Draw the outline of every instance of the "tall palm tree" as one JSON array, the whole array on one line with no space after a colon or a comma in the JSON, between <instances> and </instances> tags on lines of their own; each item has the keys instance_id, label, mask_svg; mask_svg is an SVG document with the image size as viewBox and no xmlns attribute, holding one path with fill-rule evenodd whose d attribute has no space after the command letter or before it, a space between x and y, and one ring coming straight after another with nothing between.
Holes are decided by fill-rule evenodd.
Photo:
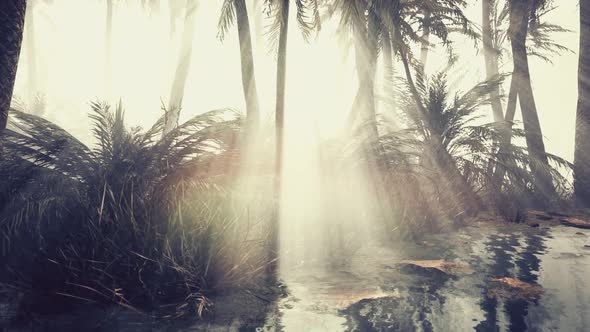
<instances>
[{"instance_id":1,"label":"tall palm tree","mask_svg":"<svg viewBox=\"0 0 590 332\"><path fill-rule=\"evenodd\" d=\"M379 35L381 30L379 27L379 21L378 2L371 0L337 0L332 3L328 1L323 4L328 7L328 11L330 16L336 13L340 14L340 25L341 31L346 31L350 33L352 37L355 57L355 65L358 78L358 88L355 97L350 115L351 123L360 116L360 122L364 124L369 123L369 137L372 141L378 136L378 132L376 124L376 119L375 98L374 94L376 65L379 48Z\"/></svg>"},{"instance_id":2,"label":"tall palm tree","mask_svg":"<svg viewBox=\"0 0 590 332\"><path fill-rule=\"evenodd\" d=\"M486 66L486 73L489 78L500 75L500 62L504 55L511 52L511 45L506 45L510 39L510 1L486 0L482 4L482 10L484 54L484 59ZM548 22L543 18L556 7L543 6L544 2L535 2L534 20L529 21L527 39L526 43L528 56L533 56L551 63L551 58L564 52L572 52L569 48L555 41L551 35L555 33L563 33L572 31ZM494 120L500 124L499 128L501 131L498 155L501 161L506 150L510 146L512 137L512 128L515 116L520 86L512 79L510 85L505 112L502 117L502 103L499 93L499 89L492 91L490 95ZM495 186L501 186L504 179L505 169L501 162L494 169Z\"/></svg>"},{"instance_id":3,"label":"tall palm tree","mask_svg":"<svg viewBox=\"0 0 590 332\"><path fill-rule=\"evenodd\" d=\"M26 0L2 0L0 3L0 132L6 127L8 114L12 97L21 47L23 36L25 15L26 11Z\"/></svg>"},{"instance_id":4,"label":"tall palm tree","mask_svg":"<svg viewBox=\"0 0 590 332\"><path fill-rule=\"evenodd\" d=\"M590 207L590 0L580 0L580 44L579 57L578 80L578 100L576 118L575 152L574 163L574 184L576 200L579 205L586 207Z\"/></svg>"},{"instance_id":5,"label":"tall palm tree","mask_svg":"<svg viewBox=\"0 0 590 332\"><path fill-rule=\"evenodd\" d=\"M271 43L277 43L278 47L277 60L276 98L275 113L275 133L276 137L275 144L275 178L274 187L276 198L276 205L273 210L275 214L271 239L271 255L275 256L278 255L279 244L278 240L279 232L279 214L280 210L282 166L284 131L285 107L286 77L287 73L287 46L289 26L289 18L290 4L291 0L265 0L264 5L268 13L273 19L268 32L271 39ZM297 21L305 39L307 40L313 31L317 31L320 27L318 7L316 0L295 0ZM276 266L270 266L271 270L275 270Z\"/></svg>"},{"instance_id":6,"label":"tall palm tree","mask_svg":"<svg viewBox=\"0 0 590 332\"><path fill-rule=\"evenodd\" d=\"M184 27L178 61L173 79L170 96L169 95L168 107L166 110L166 119L164 127L164 133L168 133L178 125L186 83L190 69L191 63L193 44L193 40L196 17L197 0L186 0Z\"/></svg>"},{"instance_id":7,"label":"tall palm tree","mask_svg":"<svg viewBox=\"0 0 590 332\"><path fill-rule=\"evenodd\" d=\"M538 192L544 196L551 198L555 197L555 189L549 170L549 165L544 143L533 92L531 82L526 42L528 34L529 24L534 19L539 5L538 1L530 0L510 0L509 6L510 10L510 18L509 33L514 67L512 79L514 84L518 90L519 101L522 114L528 149L532 159L539 162L531 164L531 170L536 180L536 188Z\"/></svg>"},{"instance_id":8,"label":"tall palm tree","mask_svg":"<svg viewBox=\"0 0 590 332\"><path fill-rule=\"evenodd\" d=\"M245 0L225 0L222 8L222 12L218 25L219 29L218 37L223 40L227 32L234 21L237 21L238 34L239 38L241 59L242 83L247 113L247 125L250 130L254 129L258 125L260 116L259 103L255 73L250 24Z\"/></svg>"}]
</instances>

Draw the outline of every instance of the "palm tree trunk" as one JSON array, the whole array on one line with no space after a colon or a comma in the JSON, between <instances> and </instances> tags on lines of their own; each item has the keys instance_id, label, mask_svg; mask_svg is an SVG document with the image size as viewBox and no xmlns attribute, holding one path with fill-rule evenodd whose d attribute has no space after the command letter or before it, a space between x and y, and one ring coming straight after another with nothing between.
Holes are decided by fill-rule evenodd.
<instances>
[{"instance_id":1,"label":"palm tree trunk","mask_svg":"<svg viewBox=\"0 0 590 332\"><path fill-rule=\"evenodd\" d=\"M367 29L363 24L357 23L354 29L354 36L355 58L357 72L359 84L358 90L355 99L352 112L361 115L361 122L363 126L368 125L369 131L368 130L369 139L374 141L378 136L376 121L375 98L374 93L377 53L376 42L373 36L368 36ZM369 24L373 24L372 20L375 15L369 15Z\"/></svg>"},{"instance_id":2,"label":"palm tree trunk","mask_svg":"<svg viewBox=\"0 0 590 332\"><path fill-rule=\"evenodd\" d=\"M424 28L423 32L421 45L420 62L421 74L425 76L425 71L428 58L429 51L430 29L430 23L431 13L426 11L425 15L425 19Z\"/></svg>"},{"instance_id":3,"label":"palm tree trunk","mask_svg":"<svg viewBox=\"0 0 590 332\"><path fill-rule=\"evenodd\" d=\"M255 74L251 35L249 18L245 0L236 0L235 5L240 45L241 60L242 80L243 90L246 103L247 117L247 126L249 130L255 130L259 122L259 104Z\"/></svg>"},{"instance_id":4,"label":"palm tree trunk","mask_svg":"<svg viewBox=\"0 0 590 332\"><path fill-rule=\"evenodd\" d=\"M503 121L501 121L500 134L500 145L498 155L499 155L502 163L512 162L512 159L509 158L505 160L502 157L503 153L508 150L511 143L512 133L512 126L516 110L518 90L517 89L517 84L512 76L509 93L506 113ZM493 177L494 184L497 189L500 189L505 175L506 167L500 163L495 169Z\"/></svg>"},{"instance_id":5,"label":"palm tree trunk","mask_svg":"<svg viewBox=\"0 0 590 332\"><path fill-rule=\"evenodd\" d=\"M277 68L276 94L275 123L276 146L275 147L275 170L274 189L276 197L275 204L271 236L270 251L272 261L275 262L279 255L280 217L282 181L283 159L284 125L285 103L286 77L287 51L288 32L289 24L289 4L290 0L282 0L281 5L281 22L279 38ZM269 265L270 271L276 273L276 263Z\"/></svg>"},{"instance_id":6,"label":"palm tree trunk","mask_svg":"<svg viewBox=\"0 0 590 332\"><path fill-rule=\"evenodd\" d=\"M575 153L574 160L574 186L576 203L583 207L590 207L590 0L580 0L580 44L579 57L578 80L578 89L579 93L578 100L576 118Z\"/></svg>"},{"instance_id":7,"label":"palm tree trunk","mask_svg":"<svg viewBox=\"0 0 590 332\"><path fill-rule=\"evenodd\" d=\"M537 192L544 197L551 199L555 197L555 190L549 170L549 165L546 153L534 97L532 89L526 45L526 40L528 32L528 26L532 8L530 1L512 0L510 4L510 20L509 33L511 37L511 44L514 66L513 79L518 91L520 106L522 114L527 144L529 155L532 159L531 166L531 170L535 179Z\"/></svg>"},{"instance_id":8,"label":"palm tree trunk","mask_svg":"<svg viewBox=\"0 0 590 332\"><path fill-rule=\"evenodd\" d=\"M0 133L6 127L9 108L11 103L23 35L25 14L26 10L26 0L2 0L0 3Z\"/></svg>"},{"instance_id":9,"label":"palm tree trunk","mask_svg":"<svg viewBox=\"0 0 590 332\"><path fill-rule=\"evenodd\" d=\"M33 5L29 5L26 11L25 20L24 41L26 45L27 61L28 85L27 90L28 96L27 101L31 106L39 91L37 79L37 75L38 71L37 66L37 61L35 33L34 14Z\"/></svg>"},{"instance_id":10,"label":"palm tree trunk","mask_svg":"<svg viewBox=\"0 0 590 332\"><path fill-rule=\"evenodd\" d=\"M193 39L195 24L197 1L193 0L189 0L186 4L186 10L184 28L179 56L170 94L164 127L164 133L167 133L174 129L178 124L180 114L185 90L186 83L190 69L191 63L193 43Z\"/></svg>"},{"instance_id":11,"label":"palm tree trunk","mask_svg":"<svg viewBox=\"0 0 590 332\"><path fill-rule=\"evenodd\" d=\"M382 35L382 41L384 77L385 85L388 89L392 88L392 84L394 79L394 67L393 63L392 50L391 39L388 31L384 31Z\"/></svg>"},{"instance_id":12,"label":"palm tree trunk","mask_svg":"<svg viewBox=\"0 0 590 332\"><path fill-rule=\"evenodd\" d=\"M111 98L112 68L111 57L112 53L112 49L113 11L113 0L107 0L106 4L107 8L106 17L105 47L105 91L107 98Z\"/></svg>"},{"instance_id":13,"label":"palm tree trunk","mask_svg":"<svg viewBox=\"0 0 590 332\"><path fill-rule=\"evenodd\" d=\"M489 80L495 78L499 73L499 68L498 59L499 55L494 46L493 37L494 34L492 26L492 7L495 0L482 0L482 31L483 51L486 73L486 79ZM491 93L491 103L494 120L497 124L504 120L502 103L500 96L500 90L499 86L495 86Z\"/></svg>"}]
</instances>

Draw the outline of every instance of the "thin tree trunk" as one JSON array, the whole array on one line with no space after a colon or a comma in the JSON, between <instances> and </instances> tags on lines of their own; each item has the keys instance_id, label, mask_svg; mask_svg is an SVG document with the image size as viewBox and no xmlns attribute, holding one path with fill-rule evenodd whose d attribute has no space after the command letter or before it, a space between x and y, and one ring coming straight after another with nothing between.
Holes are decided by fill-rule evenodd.
<instances>
[{"instance_id":1,"label":"thin tree trunk","mask_svg":"<svg viewBox=\"0 0 590 332\"><path fill-rule=\"evenodd\" d=\"M390 93L389 89L393 88L394 74L394 67L393 63L392 50L391 39L388 31L384 31L382 35L382 48L384 76L385 85Z\"/></svg>"},{"instance_id":2,"label":"thin tree trunk","mask_svg":"<svg viewBox=\"0 0 590 332\"><path fill-rule=\"evenodd\" d=\"M361 115L361 122L363 126L368 125L369 140L375 140L378 136L378 132L376 122L375 98L374 93L377 53L376 39L368 34L367 28L363 21L356 24L353 31L354 35L355 59L359 85L352 112L355 112ZM369 15L369 25L376 24L374 15Z\"/></svg>"},{"instance_id":3,"label":"thin tree trunk","mask_svg":"<svg viewBox=\"0 0 590 332\"><path fill-rule=\"evenodd\" d=\"M242 82L244 95L246 103L247 117L247 126L250 131L255 129L258 125L259 121L259 104L255 74L251 35L249 18L245 0L236 0L235 5L240 45L241 60Z\"/></svg>"},{"instance_id":4,"label":"thin tree trunk","mask_svg":"<svg viewBox=\"0 0 590 332\"><path fill-rule=\"evenodd\" d=\"M172 85L164 127L164 133L168 133L178 125L179 118L182 106L182 102L184 95L186 83L190 69L191 63L193 44L193 39L195 24L197 1L193 0L187 0L184 28L181 44L181 48L175 73Z\"/></svg>"},{"instance_id":5,"label":"thin tree trunk","mask_svg":"<svg viewBox=\"0 0 590 332\"><path fill-rule=\"evenodd\" d=\"M421 46L420 60L420 64L421 72L422 76L425 75L425 71L427 63L429 51L430 44L429 39L430 41L430 35L431 31L430 24L431 13L426 11L425 16L424 30L423 32Z\"/></svg>"},{"instance_id":6,"label":"thin tree trunk","mask_svg":"<svg viewBox=\"0 0 590 332\"><path fill-rule=\"evenodd\" d=\"M111 98L112 80L112 65L111 61L112 51L113 11L113 0L107 0L106 4L107 8L106 17L105 47L105 91L107 98Z\"/></svg>"},{"instance_id":7,"label":"thin tree trunk","mask_svg":"<svg viewBox=\"0 0 590 332\"><path fill-rule=\"evenodd\" d=\"M546 153L541 129L532 89L526 45L526 40L528 32L528 26L532 8L529 1L512 0L510 4L510 20L509 33L511 37L511 45L512 49L514 66L513 79L518 89L519 101L522 114L529 155L532 159L531 166L531 170L535 179L536 190L544 197L552 200L555 196L555 190L549 170L549 165Z\"/></svg>"},{"instance_id":8,"label":"thin tree trunk","mask_svg":"<svg viewBox=\"0 0 590 332\"><path fill-rule=\"evenodd\" d=\"M483 51L486 73L486 79L489 80L495 78L499 74L498 53L494 46L493 37L494 34L492 24L492 8L494 0L482 0L482 31ZM500 90L499 86L495 86L490 95L491 99L491 105L495 122L499 123L504 120L502 103L500 96Z\"/></svg>"},{"instance_id":9,"label":"thin tree trunk","mask_svg":"<svg viewBox=\"0 0 590 332\"><path fill-rule=\"evenodd\" d=\"M580 0L580 44L579 57L578 80L578 100L576 116L575 152L574 159L574 186L576 202L579 206L586 207L590 207L590 0Z\"/></svg>"},{"instance_id":10,"label":"thin tree trunk","mask_svg":"<svg viewBox=\"0 0 590 332\"><path fill-rule=\"evenodd\" d=\"M276 258L278 258L280 245L279 243L280 231L280 217L282 181L283 161L284 125L285 103L286 77L287 53L287 46L289 22L289 4L290 0L282 0L281 7L281 23L279 39L277 67L276 96L275 121L276 146L275 147L275 172L274 189L276 197L273 222L273 228L271 236L270 253L274 263L269 265L271 272L276 272Z\"/></svg>"},{"instance_id":11,"label":"thin tree trunk","mask_svg":"<svg viewBox=\"0 0 590 332\"><path fill-rule=\"evenodd\" d=\"M35 35L34 12L34 5L29 5L26 11L25 20L24 41L26 45L27 61L28 85L27 90L28 98L27 102L29 106L33 104L39 91L37 79L38 68L37 63L36 44Z\"/></svg>"},{"instance_id":12,"label":"thin tree trunk","mask_svg":"<svg viewBox=\"0 0 590 332\"><path fill-rule=\"evenodd\" d=\"M12 98L23 35L25 14L26 10L26 0L1 0L0 3L0 133L6 128L8 113Z\"/></svg>"},{"instance_id":13,"label":"thin tree trunk","mask_svg":"<svg viewBox=\"0 0 590 332\"><path fill-rule=\"evenodd\" d=\"M510 88L508 97L507 108L504 120L500 122L501 124L500 131L500 145L498 153L502 162L505 163L512 162L512 158L505 159L501 157L508 149L511 143L512 133L512 126L516 110L518 90L517 85L513 76L511 80ZM506 169L505 165L501 164L496 167L493 177L496 188L500 189L505 175Z\"/></svg>"}]
</instances>

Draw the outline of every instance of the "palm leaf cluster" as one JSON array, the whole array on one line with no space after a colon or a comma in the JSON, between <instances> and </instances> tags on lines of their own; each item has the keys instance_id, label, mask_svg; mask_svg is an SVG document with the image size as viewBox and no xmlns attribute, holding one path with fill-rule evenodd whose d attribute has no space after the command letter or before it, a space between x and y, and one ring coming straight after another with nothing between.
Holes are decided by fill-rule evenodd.
<instances>
[{"instance_id":1,"label":"palm leaf cluster","mask_svg":"<svg viewBox=\"0 0 590 332\"><path fill-rule=\"evenodd\" d=\"M407 82L397 85L396 98L387 108L395 114L396 126L391 126L386 120L381 124L382 132L373 151L378 154L379 165L390 200L390 209L394 216L390 220L403 223L415 230L440 219L457 220L457 213L461 214L461 202L455 202L448 194L450 190L448 171L440 166L445 164L440 148L449 155L465 181L487 207L498 210L508 219L514 220L518 207L534 205L542 193L535 193L535 179L531 173L531 166L534 162L539 168L542 163L530 157L526 148L517 143L524 138L524 131L517 128L513 129L515 141L502 151L498 145L502 132L497 123L485 123L480 110L490 104L490 91L503 82L501 77L480 83L467 91L451 93L446 74L442 72L424 80L417 88L426 110L427 121L419 112L415 99L411 96ZM552 162L549 171L563 198L569 193L570 181L564 176L571 167L570 163L554 155L547 155ZM504 177L498 181L495 175L500 167L505 171Z\"/></svg>"},{"instance_id":2,"label":"palm leaf cluster","mask_svg":"<svg viewBox=\"0 0 590 332\"><path fill-rule=\"evenodd\" d=\"M226 193L217 186L223 183L220 174L229 173L238 157L234 139L240 130L240 118L234 111L218 110L198 115L163 136L163 118L146 131L125 126L122 105L113 109L106 104L93 103L91 116L96 145L88 147L59 126L32 114L11 110L11 125L2 134L3 157L0 163L0 172L6 176L0 187L0 234L3 238L0 255L3 265L0 282L21 288L34 295L36 306L44 297L51 301L73 299L117 303L145 308L164 303L178 303L170 308L203 310L209 303L203 293L230 279L251 278L251 274L236 267L255 259L251 252L243 248L230 251L243 256L233 258L228 253L227 231L236 228L236 220L225 208ZM232 232L231 247L244 244Z\"/></svg>"}]
</instances>

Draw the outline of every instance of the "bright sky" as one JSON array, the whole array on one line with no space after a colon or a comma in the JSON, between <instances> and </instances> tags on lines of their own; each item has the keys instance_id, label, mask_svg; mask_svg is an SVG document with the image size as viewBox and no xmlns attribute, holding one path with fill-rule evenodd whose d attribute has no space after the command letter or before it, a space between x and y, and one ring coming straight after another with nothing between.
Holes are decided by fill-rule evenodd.
<instances>
[{"instance_id":1,"label":"bright sky","mask_svg":"<svg viewBox=\"0 0 590 332\"><path fill-rule=\"evenodd\" d=\"M80 137L88 137L88 102L106 97L105 71L105 41L106 1L86 0L39 0L34 12L37 69L37 83L47 96L49 106L48 117ZM149 15L141 9L140 0L132 1L119 1L115 8L112 54L112 100L122 99L130 125L150 126L162 113L160 105L167 102L181 37L169 40L168 1L162 0L161 15ZM336 36L336 24L324 24L324 29L318 38L309 44L305 44L293 23L290 32L288 50L287 130L309 139L315 131L328 136L342 124L351 106L357 84L352 56L343 56L344 49ZM227 107L244 111L244 104L241 85L239 50L236 30L232 30L223 44L216 39L217 21L222 1L201 1L197 11L192 64L187 84L181 120L208 110ZM553 65L537 60L531 60L533 85L548 150L572 160L573 154L574 120L577 95L577 55L572 53L554 59ZM270 118L274 105L275 57L268 50L260 31L254 31L256 72L262 106ZM576 32L556 37L576 53L578 48L578 13L577 0L559 1L559 6L549 19ZM463 56L455 76L465 79L459 84L466 87L483 78L483 60L470 43L457 45L457 52ZM17 80L16 97L26 98L29 89L28 74L31 59L28 45L25 39ZM427 71L432 73L442 68L444 52L433 52ZM474 22L480 22L480 4L478 0L467 12ZM252 28L258 27L252 17ZM178 29L182 33L182 18Z\"/></svg>"}]
</instances>

